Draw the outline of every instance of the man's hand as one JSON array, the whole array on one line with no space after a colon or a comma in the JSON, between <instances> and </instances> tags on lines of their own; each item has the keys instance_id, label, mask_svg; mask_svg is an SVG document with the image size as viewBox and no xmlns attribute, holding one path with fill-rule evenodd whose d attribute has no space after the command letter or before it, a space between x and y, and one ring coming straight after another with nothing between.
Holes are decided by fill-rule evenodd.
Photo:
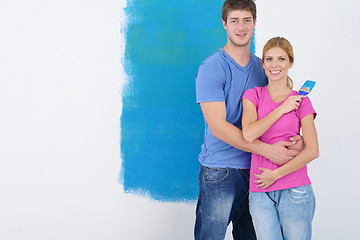
<instances>
[{"instance_id":1,"label":"man's hand","mask_svg":"<svg viewBox=\"0 0 360 240\"><path fill-rule=\"evenodd\" d=\"M296 144L295 142L289 142L281 141L271 145L271 152L270 152L268 157L267 158L274 163L278 165L282 165L288 162L300 152L299 150L291 149L289 148Z\"/></svg>"},{"instance_id":2,"label":"man's hand","mask_svg":"<svg viewBox=\"0 0 360 240\"><path fill-rule=\"evenodd\" d=\"M270 150L271 151L267 152L268 156L266 156L269 160L278 165L282 165L286 163L299 154L300 152L304 147L304 143L302 138L299 134L295 136L290 138L291 142L281 141L270 145Z\"/></svg>"}]
</instances>

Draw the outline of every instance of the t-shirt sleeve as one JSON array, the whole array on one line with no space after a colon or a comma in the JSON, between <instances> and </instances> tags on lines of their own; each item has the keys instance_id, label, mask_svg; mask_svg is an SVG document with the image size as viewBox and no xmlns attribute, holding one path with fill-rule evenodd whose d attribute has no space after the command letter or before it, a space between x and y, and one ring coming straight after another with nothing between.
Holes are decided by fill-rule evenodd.
<instances>
[{"instance_id":1,"label":"t-shirt sleeve","mask_svg":"<svg viewBox=\"0 0 360 240\"><path fill-rule=\"evenodd\" d=\"M310 101L309 97L304 97L306 98L303 98L299 107L299 113L300 119L301 119L310 114L314 114L314 119L316 118L317 114L315 110L312 105L311 101Z\"/></svg>"},{"instance_id":2,"label":"t-shirt sleeve","mask_svg":"<svg viewBox=\"0 0 360 240\"><path fill-rule=\"evenodd\" d=\"M196 99L197 103L208 102L225 102L225 95L224 91L225 85L226 74L224 70L221 65L213 62L205 62L200 65L196 78Z\"/></svg>"},{"instance_id":3,"label":"t-shirt sleeve","mask_svg":"<svg viewBox=\"0 0 360 240\"><path fill-rule=\"evenodd\" d=\"M255 107L257 107L258 101L258 97L257 88L252 88L254 89L250 89L246 90L241 99L241 100L243 99L247 99L255 105Z\"/></svg>"}]
</instances>

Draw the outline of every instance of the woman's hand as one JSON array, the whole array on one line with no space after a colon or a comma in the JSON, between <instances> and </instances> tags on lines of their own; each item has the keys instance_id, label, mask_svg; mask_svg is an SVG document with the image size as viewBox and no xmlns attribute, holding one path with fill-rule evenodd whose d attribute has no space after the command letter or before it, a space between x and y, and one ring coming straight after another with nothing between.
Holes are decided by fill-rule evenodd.
<instances>
[{"instance_id":1,"label":"woman's hand","mask_svg":"<svg viewBox=\"0 0 360 240\"><path fill-rule=\"evenodd\" d=\"M267 188L271 185L279 178L274 171L271 170L266 168L260 168L258 169L264 172L260 174L254 174L255 178L256 177L260 179L253 181L256 183L258 183L257 187L262 188Z\"/></svg>"},{"instance_id":2,"label":"woman's hand","mask_svg":"<svg viewBox=\"0 0 360 240\"><path fill-rule=\"evenodd\" d=\"M282 113L285 114L294 110L298 109L299 106L301 102L302 97L303 98L307 96L301 95L295 95L293 96L289 96L279 107Z\"/></svg>"}]
</instances>

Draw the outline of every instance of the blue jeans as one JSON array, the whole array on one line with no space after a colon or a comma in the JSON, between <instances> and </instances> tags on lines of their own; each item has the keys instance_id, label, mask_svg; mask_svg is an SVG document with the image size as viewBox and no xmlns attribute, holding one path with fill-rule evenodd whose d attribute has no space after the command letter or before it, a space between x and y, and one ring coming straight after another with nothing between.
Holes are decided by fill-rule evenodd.
<instances>
[{"instance_id":1,"label":"blue jeans","mask_svg":"<svg viewBox=\"0 0 360 240\"><path fill-rule=\"evenodd\" d=\"M248 202L249 170L245 170L229 168L212 168L201 166L199 177L199 184L200 188L196 212L196 218L194 235L196 240L223 240L226 234L228 223L233 222L233 238L236 240L255 240L256 238L249 209Z\"/></svg>"},{"instance_id":2,"label":"blue jeans","mask_svg":"<svg viewBox=\"0 0 360 240\"><path fill-rule=\"evenodd\" d=\"M250 210L254 224L255 229L258 240L310 240L312 231L312 225L311 225L315 209L315 197L311 185L302 186L288 189L266 192L250 192L249 199Z\"/></svg>"}]
</instances>

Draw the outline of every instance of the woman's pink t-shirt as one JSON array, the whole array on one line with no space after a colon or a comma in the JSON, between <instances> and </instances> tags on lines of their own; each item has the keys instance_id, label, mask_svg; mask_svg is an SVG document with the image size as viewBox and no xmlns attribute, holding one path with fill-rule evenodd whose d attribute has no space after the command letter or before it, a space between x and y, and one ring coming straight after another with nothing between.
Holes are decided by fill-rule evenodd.
<instances>
[{"instance_id":1,"label":"woman's pink t-shirt","mask_svg":"<svg viewBox=\"0 0 360 240\"><path fill-rule=\"evenodd\" d=\"M281 141L290 141L290 137L300 134L301 119L309 114L314 114L314 118L316 117L316 113L311 103L310 99L307 97L302 99L301 103L298 109L285 114L274 123L259 139L263 142L271 144ZM260 155L252 154L250 174L250 192L266 192L291 188L306 185L311 183L307 173L307 168L306 166L277 180L276 182L266 189L255 187L259 184L253 182L257 179L253 174L261 174L259 167L267 168L273 170L280 167L280 166L272 162L266 158ZM275 109L280 106L283 102L278 103L274 102L270 95L266 86L264 87L257 87L247 90L242 97L251 101L255 106L257 110L258 120L262 119ZM300 94L296 91L292 91L289 96L298 95Z\"/></svg>"}]
</instances>

